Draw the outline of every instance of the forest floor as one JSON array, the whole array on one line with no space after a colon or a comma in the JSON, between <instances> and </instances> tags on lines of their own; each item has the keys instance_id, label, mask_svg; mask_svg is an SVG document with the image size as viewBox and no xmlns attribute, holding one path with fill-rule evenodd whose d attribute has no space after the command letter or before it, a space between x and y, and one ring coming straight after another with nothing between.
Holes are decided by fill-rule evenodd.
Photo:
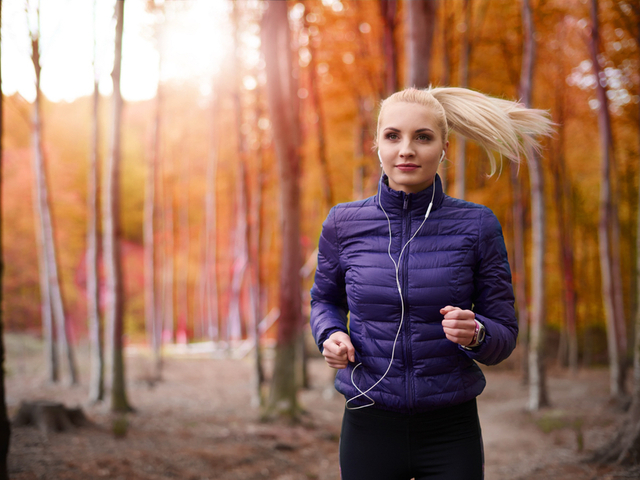
<instances>
[{"instance_id":1,"label":"forest floor","mask_svg":"<svg viewBox=\"0 0 640 480\"><path fill-rule=\"evenodd\" d=\"M142 351L131 349L126 354L128 398L136 412L126 415L126 435L116 436L114 425L122 425L122 418L113 416L104 405L87 405L88 358L81 348L77 353L82 385L73 388L45 383L42 348L39 341L24 335L8 334L6 338L6 393L10 417L14 416L21 401L46 400L60 402L69 407L81 406L91 425L46 435L33 426L13 427L9 460L10 479L15 480L50 479L177 479L196 480L207 479L338 480L338 443L344 400L338 395L332 395L332 372L318 356L309 361L311 388L301 392L299 398L305 412L299 424L261 423L257 409L251 405L252 364L249 359L217 359L200 355L172 355L165 358L162 382L151 382L149 356ZM549 371L548 385L552 406L534 414L526 410L528 390L522 383L521 374L507 368L484 368L489 385L478 400L486 454L486 480L563 480L640 478L640 469L595 465L584 460L611 437L624 419L624 414L608 404L609 375L606 369L580 371L575 377L563 371Z\"/></svg>"}]
</instances>

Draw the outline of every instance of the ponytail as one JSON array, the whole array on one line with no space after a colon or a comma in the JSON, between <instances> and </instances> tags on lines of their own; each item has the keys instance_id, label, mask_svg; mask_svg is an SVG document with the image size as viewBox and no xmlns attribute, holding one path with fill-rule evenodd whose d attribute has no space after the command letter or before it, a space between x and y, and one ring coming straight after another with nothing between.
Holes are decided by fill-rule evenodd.
<instances>
[{"instance_id":1,"label":"ponytail","mask_svg":"<svg viewBox=\"0 0 640 480\"><path fill-rule=\"evenodd\" d=\"M422 90L411 88L395 93L382 102L378 123L378 130L385 105L398 102L405 102L422 104L434 112L443 136L442 141L446 142L449 129L474 141L486 150L491 164L491 176L496 172L496 162L493 152L516 162L541 148L537 136L549 136L553 130L553 124L547 111L527 108L522 104L489 96L466 88L446 87L429 88Z\"/></svg>"}]
</instances>

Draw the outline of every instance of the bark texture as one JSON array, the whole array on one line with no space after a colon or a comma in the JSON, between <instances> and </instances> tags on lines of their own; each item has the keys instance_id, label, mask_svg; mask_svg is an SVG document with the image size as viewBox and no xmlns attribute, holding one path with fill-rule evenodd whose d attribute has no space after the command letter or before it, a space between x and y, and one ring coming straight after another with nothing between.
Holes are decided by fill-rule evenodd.
<instances>
[{"instance_id":1,"label":"bark texture","mask_svg":"<svg viewBox=\"0 0 640 480\"><path fill-rule=\"evenodd\" d=\"M296 346L302 324L300 270L302 263L300 240L300 190L299 186L300 170L298 109L295 101L296 89L292 75L292 66L287 6L287 2L269 1L262 23L262 44L265 57L267 80L267 96L270 116L272 120L281 191L281 255L279 289L280 318L278 328L276 354L271 390L266 412L267 416L280 416L294 418L298 415L297 386L295 379Z\"/></svg>"}]
</instances>

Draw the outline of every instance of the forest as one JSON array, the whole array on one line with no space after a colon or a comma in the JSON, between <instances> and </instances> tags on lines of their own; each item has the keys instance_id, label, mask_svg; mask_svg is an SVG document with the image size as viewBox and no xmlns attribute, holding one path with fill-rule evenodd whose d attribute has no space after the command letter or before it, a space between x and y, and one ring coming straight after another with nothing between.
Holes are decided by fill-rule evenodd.
<instances>
[{"instance_id":1,"label":"forest","mask_svg":"<svg viewBox=\"0 0 640 480\"><path fill-rule=\"evenodd\" d=\"M374 147L379 102L404 87L460 86L548 111L556 127L539 152L518 164L503 158L492 176L487 151L453 133L447 157L438 170L447 195L489 206L502 225L510 261L520 331L517 350L503 366L488 369L498 385L511 378L519 414L540 420L565 398L569 412L577 398L564 397L565 380L578 391L598 385L587 416L607 411L587 449L598 466L581 476L573 470L546 477L527 471L493 470L494 478L613 478L620 465L638 464L640 453L640 5L635 0L95 0L0 0L1 69L0 138L0 259L2 356L5 362L0 399L0 478L109 478L337 478L337 433L330 429L320 435L312 474L290 467L309 461L301 450L316 424L333 425L340 418L310 419L309 410L341 412L340 400L331 393L332 372L322 363L309 329L310 301L322 224L333 205L375 195L381 172ZM184 401L171 407L190 414L180 425L210 417L196 398L220 407L211 421L228 433L205 433L229 440L216 446L226 453L207 461L208 474L175 464L173 474L143 474L132 462L128 471L96 460L89 468L67 459L66 468L29 450L11 451L35 438L10 422L23 399L81 403L89 419L131 439L153 397L165 403L187 377ZM238 469L224 460L240 454L252 431L288 460L278 467L256 444L242 454L255 469ZM286 422L290 438L284 442L270 422ZM585 431L572 416L560 431ZM196 442L199 434L191 429L182 440ZM36 477L37 467L56 474ZM195 375L206 370L211 385ZM222 384L235 392L220 394Z\"/></svg>"}]
</instances>

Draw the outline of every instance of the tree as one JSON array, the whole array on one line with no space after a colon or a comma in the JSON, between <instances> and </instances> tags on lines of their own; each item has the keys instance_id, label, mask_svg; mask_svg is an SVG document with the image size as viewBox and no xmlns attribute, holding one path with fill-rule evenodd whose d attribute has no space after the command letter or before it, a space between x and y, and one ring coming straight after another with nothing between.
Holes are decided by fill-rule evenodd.
<instances>
[{"instance_id":1,"label":"tree","mask_svg":"<svg viewBox=\"0 0 640 480\"><path fill-rule=\"evenodd\" d=\"M239 30L240 26L239 7L237 2L233 2L232 12L233 26L233 37L234 85L232 95L235 120L237 163L236 196L236 229L234 235L234 257L229 305L229 312L227 324L229 340L239 340L242 335L241 306L240 307L241 293L249 258L249 247L248 243L249 235L248 217L249 217L247 170L248 151L246 137L242 130L243 119L242 103L239 76L241 68L240 59Z\"/></svg>"},{"instance_id":2,"label":"tree","mask_svg":"<svg viewBox=\"0 0 640 480\"><path fill-rule=\"evenodd\" d=\"M632 463L636 464L640 463L640 302L637 302L634 322L635 334L633 356L633 375L631 405L621 427L610 441L601 449L595 453L593 459L602 462ZM635 266L636 288L636 298L640 299L640 188L638 192L636 227L636 261ZM636 45L640 48L640 6L634 4L632 8L635 17L636 31ZM638 132L640 135L640 107L637 111L638 115ZM598 5L592 5L595 10Z\"/></svg>"},{"instance_id":3,"label":"tree","mask_svg":"<svg viewBox=\"0 0 640 480\"><path fill-rule=\"evenodd\" d=\"M38 237L39 246L41 297L44 327L47 338L53 339L52 317L55 322L58 354L64 355L67 361L71 385L77 383L77 373L73 351L69 341L69 333L60 283L53 222L51 214L49 190L44 155L42 131L42 96L40 86L41 74L40 51L40 17L39 4L35 7L35 17L38 25L31 30L31 59L35 70L36 97L34 103L32 125L33 162L36 199L36 217L40 233ZM47 348L47 359L52 362L49 368L49 378L53 381L57 381L56 361L52 343Z\"/></svg>"},{"instance_id":4,"label":"tree","mask_svg":"<svg viewBox=\"0 0 640 480\"><path fill-rule=\"evenodd\" d=\"M281 233L281 249L279 287L279 299L280 317L278 327L276 353L270 396L266 408L266 416L282 416L294 418L298 415L297 388L294 372L297 341L300 334L302 321L300 279L299 273L302 263L300 240L300 185L299 125L295 83L292 74L292 65L287 5L285 1L266 1L267 9L262 20L261 37L267 77L267 100L272 123L281 189L280 197Z\"/></svg>"},{"instance_id":5,"label":"tree","mask_svg":"<svg viewBox=\"0 0 640 480\"><path fill-rule=\"evenodd\" d=\"M398 61L397 48L395 36L397 24L396 13L397 15L397 0L379 0L380 9L383 25L382 47L384 62L383 72L384 98L398 90L399 81L398 80Z\"/></svg>"},{"instance_id":6,"label":"tree","mask_svg":"<svg viewBox=\"0 0 640 480\"><path fill-rule=\"evenodd\" d=\"M625 392L625 338L624 314L618 303L617 298L622 294L616 274L620 269L615 265L617 257L614 252L618 249L612 230L613 218L617 213L612 201L611 184L611 167L613 147L612 143L613 139L607 94L601 81L596 81L596 93L599 104L598 111L598 124L600 140L601 162L601 178L598 231L602 294L606 317L609 364L611 376L610 392L613 399L620 400ZM600 67L598 58L600 45L598 10L598 0L592 0L590 6L592 23L589 44L592 66L596 79L600 79Z\"/></svg>"},{"instance_id":7,"label":"tree","mask_svg":"<svg viewBox=\"0 0 640 480\"><path fill-rule=\"evenodd\" d=\"M7 459L10 445L11 429L7 413L4 376L4 362L5 358L4 341L4 310L0 307L0 480L8 480L8 472ZM2 200L3 170L3 161L2 157L3 149L2 137L3 131L3 112L2 76L1 61L0 63L0 305L2 305L3 295L4 263L3 246L2 238L3 236ZM0 58L1 60L2 31L1 27L2 23L2 0L0 0Z\"/></svg>"},{"instance_id":8,"label":"tree","mask_svg":"<svg viewBox=\"0 0 640 480\"><path fill-rule=\"evenodd\" d=\"M87 191L87 239L86 260L87 282L87 305L88 327L90 342L90 353L91 359L89 387L89 400L94 403L104 399L104 358L99 307L98 246L98 191L99 177L98 173L99 155L99 79L96 66L97 58L97 40L94 32L94 78L91 150L89 160ZM95 24L97 4L94 0L94 24Z\"/></svg>"},{"instance_id":9,"label":"tree","mask_svg":"<svg viewBox=\"0 0 640 480\"><path fill-rule=\"evenodd\" d=\"M544 344L545 280L544 259L546 234L543 175L541 159L538 152L530 151L529 166L531 190L532 218L532 241L533 245L532 260L532 294L531 324L529 350L529 385L530 389L529 410L537 410L549 404L544 369ZM522 0L522 14L524 29L523 56L520 84L520 92L521 100L527 107L531 107L533 73L535 58L534 27L529 0Z\"/></svg>"},{"instance_id":10,"label":"tree","mask_svg":"<svg viewBox=\"0 0 640 480\"><path fill-rule=\"evenodd\" d=\"M111 361L111 383L110 409L114 412L127 412L132 410L127 399L125 381L125 369L123 351L124 311L124 300L122 269L122 260L119 243L121 237L119 220L120 196L121 131L123 102L120 88L124 10L124 0L116 2L115 8L116 28L114 65L112 73L113 91L113 105L110 148L106 169L103 206L103 241L108 300L107 301L106 323L110 333Z\"/></svg>"},{"instance_id":11,"label":"tree","mask_svg":"<svg viewBox=\"0 0 640 480\"><path fill-rule=\"evenodd\" d=\"M405 83L407 87L424 88L429 87L431 78L430 72L433 42L438 3L436 0L429 1L409 1L405 3L405 16L406 40L405 47L407 54L406 66L407 70Z\"/></svg>"},{"instance_id":12,"label":"tree","mask_svg":"<svg viewBox=\"0 0 640 480\"><path fill-rule=\"evenodd\" d=\"M462 42L460 48L461 53L459 63L459 86L465 88L469 86L469 66L471 54L471 43L470 38L472 5L470 0L464 0L464 25L465 27L462 33ZM455 178L456 194L457 198L464 199L466 192L466 171L467 149L466 137L457 134L456 141Z\"/></svg>"},{"instance_id":13,"label":"tree","mask_svg":"<svg viewBox=\"0 0 640 480\"><path fill-rule=\"evenodd\" d=\"M158 81L151 143L151 151L148 159L146 176L143 231L145 274L145 314L147 337L151 347L153 360L152 370L154 379L160 379L162 374L161 343L162 321L156 295L156 195L157 173L160 155L162 126L163 85L161 79L162 73L163 39L164 4L158 4L151 0L147 4L147 9L156 15L155 36L158 54Z\"/></svg>"}]
</instances>

